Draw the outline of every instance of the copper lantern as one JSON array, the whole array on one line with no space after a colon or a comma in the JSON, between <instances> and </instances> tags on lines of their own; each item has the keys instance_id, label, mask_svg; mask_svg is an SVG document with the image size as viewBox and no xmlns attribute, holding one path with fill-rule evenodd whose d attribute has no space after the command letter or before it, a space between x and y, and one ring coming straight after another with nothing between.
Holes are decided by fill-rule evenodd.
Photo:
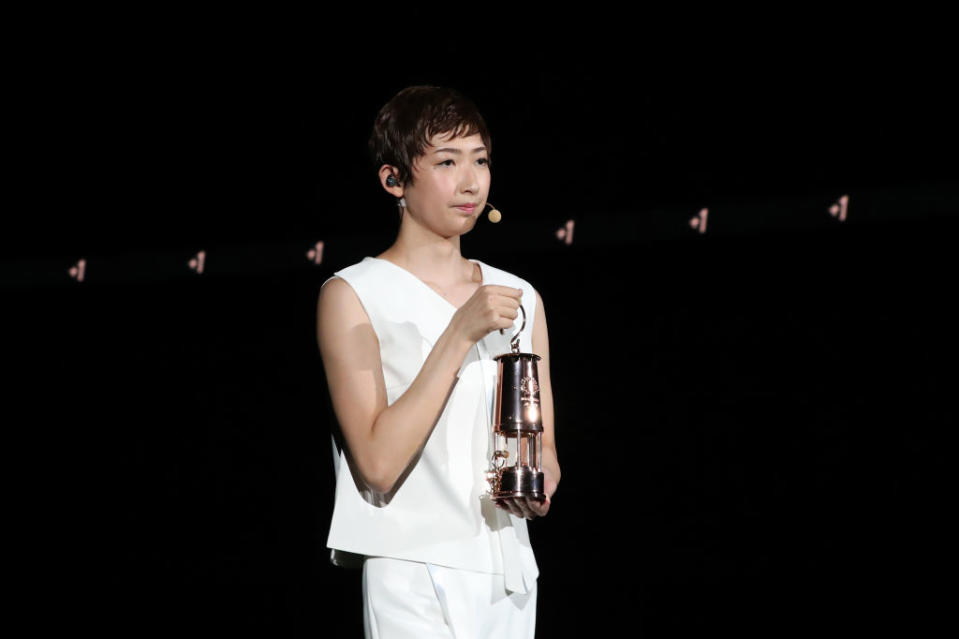
<instances>
[{"instance_id":1,"label":"copper lantern","mask_svg":"<svg viewBox=\"0 0 959 639\"><path fill-rule=\"evenodd\" d=\"M542 436L543 432L537 364L541 357L535 354L520 352L519 339L526 322L525 310L520 306L523 316L523 325L511 341L511 352L493 357L498 363L498 382L496 390L492 427L494 443L489 477L492 499L528 498L538 501L545 501L544 476L542 469Z\"/></svg>"}]
</instances>

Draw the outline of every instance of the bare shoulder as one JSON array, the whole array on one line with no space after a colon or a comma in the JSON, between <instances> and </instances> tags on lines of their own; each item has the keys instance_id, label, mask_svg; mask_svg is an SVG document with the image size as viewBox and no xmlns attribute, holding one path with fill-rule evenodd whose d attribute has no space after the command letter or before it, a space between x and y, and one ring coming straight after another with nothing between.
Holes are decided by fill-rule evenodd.
<instances>
[{"instance_id":1,"label":"bare shoulder","mask_svg":"<svg viewBox=\"0 0 959 639\"><path fill-rule=\"evenodd\" d=\"M534 321L534 325L541 322L545 324L545 314L543 298L539 292L535 287L532 287L535 294L536 312L535 320Z\"/></svg>"},{"instance_id":2,"label":"bare shoulder","mask_svg":"<svg viewBox=\"0 0 959 639\"><path fill-rule=\"evenodd\" d=\"M333 277L322 286L317 300L317 318L319 325L332 329L336 326L345 327L354 327L360 324L370 324L369 318L357 294L347 281L339 277Z\"/></svg>"},{"instance_id":3,"label":"bare shoulder","mask_svg":"<svg viewBox=\"0 0 959 639\"><path fill-rule=\"evenodd\" d=\"M357 304L359 301L355 292L346 280L337 276L333 276L324 283L320 289L319 300L321 306L326 299L327 303L331 301L341 301L348 297L356 298Z\"/></svg>"},{"instance_id":4,"label":"bare shoulder","mask_svg":"<svg viewBox=\"0 0 959 639\"><path fill-rule=\"evenodd\" d=\"M335 276L326 282L321 288L317 303L316 325L318 346L324 357L331 356L336 359L351 360L350 353L359 351L366 353L378 352L379 342L369 317L358 295L346 280Z\"/></svg>"},{"instance_id":5,"label":"bare shoulder","mask_svg":"<svg viewBox=\"0 0 959 639\"><path fill-rule=\"evenodd\" d=\"M538 291L534 288L536 303L536 310L533 323L532 341L534 349L538 349L537 352L544 352L548 353L548 330L544 305L542 297Z\"/></svg>"}]
</instances>

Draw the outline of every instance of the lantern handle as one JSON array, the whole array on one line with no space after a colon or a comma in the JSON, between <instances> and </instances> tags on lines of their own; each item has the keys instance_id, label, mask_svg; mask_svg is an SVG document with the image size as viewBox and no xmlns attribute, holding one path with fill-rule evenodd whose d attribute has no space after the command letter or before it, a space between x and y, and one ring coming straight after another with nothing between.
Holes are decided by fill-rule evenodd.
<instances>
[{"instance_id":1,"label":"lantern handle","mask_svg":"<svg viewBox=\"0 0 959 639\"><path fill-rule=\"evenodd\" d=\"M519 337L525 327L526 321L526 315L524 307L523 308L522 303L519 307L522 313L523 317L523 321L521 326L519 330L510 340L511 349L512 353L519 353L520 349L519 342ZM505 329L499 329L500 334L504 334L503 331Z\"/></svg>"},{"instance_id":2,"label":"lantern handle","mask_svg":"<svg viewBox=\"0 0 959 639\"><path fill-rule=\"evenodd\" d=\"M525 327L526 321L526 315L524 307L520 305L520 309L522 313L523 317L523 321L521 326L519 330L511 339L511 351L514 353L520 353L519 337Z\"/></svg>"}]
</instances>

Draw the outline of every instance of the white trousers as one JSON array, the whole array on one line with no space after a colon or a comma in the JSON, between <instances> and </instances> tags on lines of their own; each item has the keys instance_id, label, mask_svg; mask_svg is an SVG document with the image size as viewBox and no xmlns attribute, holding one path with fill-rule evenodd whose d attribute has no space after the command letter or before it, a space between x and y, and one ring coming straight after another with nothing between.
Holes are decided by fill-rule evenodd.
<instances>
[{"instance_id":1,"label":"white trousers","mask_svg":"<svg viewBox=\"0 0 959 639\"><path fill-rule=\"evenodd\" d=\"M364 563L362 577L364 604L365 639L534 639L537 586L527 594L506 593L503 576L382 557L367 557Z\"/></svg>"}]
</instances>

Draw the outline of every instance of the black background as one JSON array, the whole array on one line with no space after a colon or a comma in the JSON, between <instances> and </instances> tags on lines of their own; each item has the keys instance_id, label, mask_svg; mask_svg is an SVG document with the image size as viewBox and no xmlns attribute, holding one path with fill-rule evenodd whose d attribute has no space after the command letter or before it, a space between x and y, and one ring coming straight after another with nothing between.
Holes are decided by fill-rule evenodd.
<instances>
[{"instance_id":1,"label":"black background","mask_svg":"<svg viewBox=\"0 0 959 639\"><path fill-rule=\"evenodd\" d=\"M44 618L130 635L154 629L263 629L298 636L360 636L359 575L330 566L325 542L332 505L329 403L315 336L315 295L331 272L381 251L392 241L394 209L367 166L365 141L377 108L404 85L426 83L454 86L476 100L493 133L493 201L505 214L499 226L482 221L463 241L463 253L522 276L541 292L549 321L557 442L564 476L549 517L529 525L540 568L539 636L603 633L671 638L704 631L781 636L932 627L945 606L946 460L951 450L954 328L952 249L956 207L953 111L939 49L934 38L904 57L888 46L762 47L731 52L715 45L686 56L668 47L470 53L458 44L398 56L314 46L308 38L259 47L153 35L145 46L132 28L124 38L94 39L41 55L43 73L21 72L28 86L44 85L43 99L22 95L23 132L39 141L24 156L51 176L13 220L25 233L5 233L5 294L13 309L29 309L29 339L12 340L29 356L21 380L40 428L21 429L10 441L23 508L24 599L56 609ZM198 250L208 250L209 270L201 277L184 266ZM699 235L687 223L703 206L710 209L708 232ZM846 223L826 211L843 193L851 197ZM88 280L79 284L65 273L83 255L88 261ZM319 239L325 242L323 263L313 265L302 256ZM572 245L553 235L569 218L577 222ZM218 267L217 255L233 251L233 268Z\"/></svg>"}]
</instances>

